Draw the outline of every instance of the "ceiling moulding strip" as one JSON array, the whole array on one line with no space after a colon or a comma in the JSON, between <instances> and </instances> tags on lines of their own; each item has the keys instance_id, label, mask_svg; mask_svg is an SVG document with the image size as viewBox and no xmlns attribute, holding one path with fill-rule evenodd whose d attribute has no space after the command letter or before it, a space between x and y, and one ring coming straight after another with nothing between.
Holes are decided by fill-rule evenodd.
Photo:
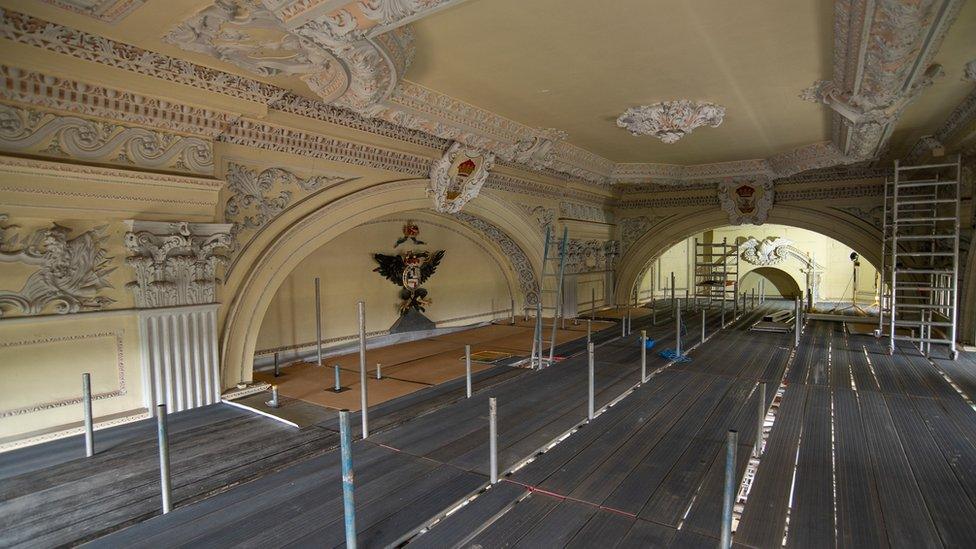
<instances>
[{"instance_id":1,"label":"ceiling moulding strip","mask_svg":"<svg viewBox=\"0 0 976 549\"><path fill-rule=\"evenodd\" d=\"M351 41L363 38L370 38L400 27L446 8L462 3L467 0L371 0L367 2L360 0L264 0L262 4L269 9L289 28L297 28L311 21L323 22L324 31L329 33L331 39Z\"/></svg>"}]
</instances>

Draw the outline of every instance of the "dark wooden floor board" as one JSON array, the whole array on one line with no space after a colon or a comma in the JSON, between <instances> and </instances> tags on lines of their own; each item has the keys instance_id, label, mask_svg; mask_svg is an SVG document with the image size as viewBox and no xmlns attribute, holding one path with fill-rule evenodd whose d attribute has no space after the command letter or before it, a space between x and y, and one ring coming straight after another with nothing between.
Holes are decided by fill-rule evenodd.
<instances>
[{"instance_id":1,"label":"dark wooden floor board","mask_svg":"<svg viewBox=\"0 0 976 549\"><path fill-rule=\"evenodd\" d=\"M715 391L698 399L650 452L646 453L623 480L616 483L609 483L589 492L586 497L609 507L636 514L643 508L645 504L687 448L692 444L694 435L698 433L706 419L712 417L719 402L726 400L727 392L720 393L722 387L716 387Z\"/></svg>"},{"instance_id":2,"label":"dark wooden floor board","mask_svg":"<svg viewBox=\"0 0 976 549\"><path fill-rule=\"evenodd\" d=\"M829 385L831 377L831 372L830 368L831 364L832 338L833 324L825 322L814 322L807 325L812 325L814 330L812 336L812 344L815 348L815 352L811 356L812 361L807 368L807 377L805 382L811 385Z\"/></svg>"},{"instance_id":3,"label":"dark wooden floor board","mask_svg":"<svg viewBox=\"0 0 976 549\"><path fill-rule=\"evenodd\" d=\"M958 479L968 494L972 501L976 502L976 440L970 440L951 417L947 415L944 409L941 405L943 401L920 398L911 398L917 412L928 428L930 433L945 456L949 464L954 470ZM973 422L976 422L976 411L973 415Z\"/></svg>"},{"instance_id":4,"label":"dark wooden floor board","mask_svg":"<svg viewBox=\"0 0 976 549\"><path fill-rule=\"evenodd\" d=\"M944 372L948 375L957 386L972 400L976 400L976 365L964 357L960 357L955 361L939 358L932 358L933 362Z\"/></svg>"},{"instance_id":5,"label":"dark wooden floor board","mask_svg":"<svg viewBox=\"0 0 976 549\"><path fill-rule=\"evenodd\" d=\"M490 524L501 513L505 512L507 507L513 504L528 492L525 487L509 482L501 481L482 494L473 502L435 524L429 531L413 539L409 545L415 548L439 549L445 547L452 547L475 535L483 525Z\"/></svg>"},{"instance_id":6,"label":"dark wooden floor board","mask_svg":"<svg viewBox=\"0 0 976 549\"><path fill-rule=\"evenodd\" d=\"M850 360L851 371L854 383L858 391L880 391L880 387L877 379L871 370L866 353L866 348L862 341L868 336L849 336L849 347L848 356Z\"/></svg>"},{"instance_id":7,"label":"dark wooden floor board","mask_svg":"<svg viewBox=\"0 0 976 549\"><path fill-rule=\"evenodd\" d=\"M722 505L725 476L726 447L724 443L715 454L710 466L704 476L683 524L683 528L716 538L720 536ZM748 464L748 456L752 449L751 445L739 444L736 449L735 486L740 485ZM640 517L648 520L649 516L642 511Z\"/></svg>"},{"instance_id":8,"label":"dark wooden floor board","mask_svg":"<svg viewBox=\"0 0 976 549\"><path fill-rule=\"evenodd\" d=\"M902 445L912 469L933 521L947 547L976 547L976 508L945 458L922 419L918 415L909 397L900 395L887 395L886 399L892 419L902 441Z\"/></svg>"},{"instance_id":9,"label":"dark wooden floor board","mask_svg":"<svg viewBox=\"0 0 976 549\"><path fill-rule=\"evenodd\" d=\"M767 441L749 496L749 500L743 512L736 534L737 541L746 545L769 547L779 544L784 531L797 448L801 432L807 391L807 387L803 385L791 385L786 391Z\"/></svg>"},{"instance_id":10,"label":"dark wooden floor board","mask_svg":"<svg viewBox=\"0 0 976 549\"><path fill-rule=\"evenodd\" d=\"M643 517L654 522L676 527L698 491L710 466L724 447L722 443L696 438L681 456L661 483L651 496L640 512Z\"/></svg>"},{"instance_id":11,"label":"dark wooden floor board","mask_svg":"<svg viewBox=\"0 0 976 549\"><path fill-rule=\"evenodd\" d=\"M564 500L541 520L532 527L529 532L516 543L514 547L527 549L544 548L562 548L583 528L593 515L598 512L598 507L570 500Z\"/></svg>"},{"instance_id":12,"label":"dark wooden floor board","mask_svg":"<svg viewBox=\"0 0 976 549\"><path fill-rule=\"evenodd\" d=\"M5 480L28 472L44 469L85 457L85 448L83 435L77 435L46 443L7 452L0 453L0 480ZM208 406L171 414L168 418L168 426L171 436L227 420L251 417L251 413L223 403ZM157 428L155 419L146 419L116 427L96 431L94 436L96 454L99 455L148 440L154 440Z\"/></svg>"},{"instance_id":13,"label":"dark wooden floor board","mask_svg":"<svg viewBox=\"0 0 976 549\"><path fill-rule=\"evenodd\" d=\"M667 404L654 418L646 422L615 450L594 468L576 475L553 476L542 483L543 487L561 493L568 493L576 498L596 503L603 501L653 449L672 428L689 429L698 427L682 424L682 419L689 420L685 415L688 410L700 410L704 416L717 403L728 388L729 380L714 377L699 384L692 383Z\"/></svg>"},{"instance_id":14,"label":"dark wooden floor board","mask_svg":"<svg viewBox=\"0 0 976 549\"><path fill-rule=\"evenodd\" d=\"M866 391L858 392L858 400L864 433L869 446L887 535L889 543L893 546L918 547L937 547L942 545L901 444L882 394Z\"/></svg>"},{"instance_id":15,"label":"dark wooden floor board","mask_svg":"<svg viewBox=\"0 0 976 549\"><path fill-rule=\"evenodd\" d=\"M542 521L562 500L550 497L534 492L529 497L522 500L501 517L468 542L464 546L489 548L500 547L510 547L516 544L528 531L531 526Z\"/></svg>"},{"instance_id":16,"label":"dark wooden floor board","mask_svg":"<svg viewBox=\"0 0 976 549\"><path fill-rule=\"evenodd\" d=\"M291 499L315 490L330 482L337 482L338 452L330 452L323 455L298 463L275 474L268 475L194 504L177 508L170 512L93 541L90 545L96 548L105 547L121 547L152 546L163 541L175 542L192 539L194 531L204 528L232 522L252 512L288 504ZM392 451L366 442L357 441L353 444L357 483L366 484L385 468Z\"/></svg>"},{"instance_id":17,"label":"dark wooden floor board","mask_svg":"<svg viewBox=\"0 0 976 549\"><path fill-rule=\"evenodd\" d=\"M831 333L831 359L830 386L836 388L851 388L851 364L850 353L846 336L846 329L844 323L836 323Z\"/></svg>"},{"instance_id":18,"label":"dark wooden floor board","mask_svg":"<svg viewBox=\"0 0 976 549\"><path fill-rule=\"evenodd\" d=\"M892 356L889 356L887 349L882 347L881 343L872 338L868 338L865 347L867 350L869 359L879 385L879 391L886 393L897 393L901 391L901 386L898 381L898 374L895 370L895 365ZM858 385L858 391L863 390Z\"/></svg>"},{"instance_id":19,"label":"dark wooden floor board","mask_svg":"<svg viewBox=\"0 0 976 549\"><path fill-rule=\"evenodd\" d=\"M566 548L581 549L589 549L595 547L615 547L632 527L636 519L616 512L601 510L591 517L588 521L565 546Z\"/></svg>"},{"instance_id":20,"label":"dark wooden floor board","mask_svg":"<svg viewBox=\"0 0 976 549\"><path fill-rule=\"evenodd\" d=\"M900 345L895 353L903 358L907 372L907 383L903 383L903 394L925 397L946 398L958 398L958 393L945 379L940 371L926 358L919 353L917 349L906 345Z\"/></svg>"},{"instance_id":21,"label":"dark wooden floor board","mask_svg":"<svg viewBox=\"0 0 976 549\"><path fill-rule=\"evenodd\" d=\"M657 547L666 547L670 545L676 533L675 529L638 519L633 524L631 528L620 542L615 549L631 549Z\"/></svg>"},{"instance_id":22,"label":"dark wooden floor board","mask_svg":"<svg viewBox=\"0 0 976 549\"><path fill-rule=\"evenodd\" d=\"M828 387L812 386L808 390L806 406L804 413L801 442L797 459L797 467L787 543L788 547L816 548L833 546L835 542L832 431L831 404L831 391Z\"/></svg>"},{"instance_id":23,"label":"dark wooden floor board","mask_svg":"<svg viewBox=\"0 0 976 549\"><path fill-rule=\"evenodd\" d=\"M863 430L860 412L854 391L835 389L833 393L835 420L835 437L837 546L842 548L887 547L888 543L877 488L877 481L871 463L870 449Z\"/></svg>"}]
</instances>

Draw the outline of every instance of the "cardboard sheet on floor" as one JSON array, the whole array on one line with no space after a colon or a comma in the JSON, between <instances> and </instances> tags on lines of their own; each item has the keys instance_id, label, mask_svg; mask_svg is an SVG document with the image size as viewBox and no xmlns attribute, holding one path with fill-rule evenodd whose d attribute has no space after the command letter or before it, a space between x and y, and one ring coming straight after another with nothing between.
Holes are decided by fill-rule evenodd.
<instances>
[{"instance_id":1,"label":"cardboard sheet on floor","mask_svg":"<svg viewBox=\"0 0 976 549\"><path fill-rule=\"evenodd\" d=\"M275 409L267 404L271 399L271 392L267 391L246 396L227 402L232 405L240 407L271 418L297 428L303 428L332 419L337 416L337 411L297 399L290 398L279 394L279 406Z\"/></svg>"}]
</instances>

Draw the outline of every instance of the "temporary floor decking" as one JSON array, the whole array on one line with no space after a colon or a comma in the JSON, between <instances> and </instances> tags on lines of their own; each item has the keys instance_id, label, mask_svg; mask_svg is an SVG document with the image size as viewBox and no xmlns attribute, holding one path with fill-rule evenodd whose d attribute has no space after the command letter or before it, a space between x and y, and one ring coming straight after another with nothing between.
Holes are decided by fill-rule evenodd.
<instances>
[{"instance_id":1,"label":"temporary floor decking","mask_svg":"<svg viewBox=\"0 0 976 549\"><path fill-rule=\"evenodd\" d=\"M471 399L463 399L463 380L427 389L370 409L374 436L356 443L357 523L361 546L380 546L409 538L411 545L442 547L461 542L485 546L715 546L718 529L725 431L739 429L739 479L746 473L757 413L756 380L767 380L775 415L734 536L737 546L776 547L785 535L790 546L975 545L976 413L955 387L972 397L976 381L976 367L970 354L955 362L924 359L906 348L889 358L873 337L846 336L840 324L808 323L798 352L793 357L792 334L761 334L735 329L719 332L693 355L694 361L670 366L561 442L420 535L410 537L458 501L480 490L487 480L487 397L499 400L499 453L503 470L521 461L585 418L585 356L579 355L540 372L498 367L479 373L481 390ZM96 540L96 545L341 545L341 508L333 419L300 431L269 427L270 421L220 409L221 421L201 421L198 414L174 419L173 444L176 510ZM0 525L3 544L48 545L88 539L159 512L154 447L148 424L93 460L75 459L60 463L42 450L32 450L36 466L0 456ZM597 406L616 400L637 381L639 350L632 336L621 342L615 328L598 335ZM690 317L686 346L699 338L696 317ZM650 337L671 332L671 322L661 322ZM559 349L565 355L583 347L576 341ZM654 352L649 354L652 369L665 364ZM786 384L781 398L774 397L781 380ZM190 505L215 489L221 493ZM180 422L196 422L181 431Z\"/></svg>"}]
</instances>

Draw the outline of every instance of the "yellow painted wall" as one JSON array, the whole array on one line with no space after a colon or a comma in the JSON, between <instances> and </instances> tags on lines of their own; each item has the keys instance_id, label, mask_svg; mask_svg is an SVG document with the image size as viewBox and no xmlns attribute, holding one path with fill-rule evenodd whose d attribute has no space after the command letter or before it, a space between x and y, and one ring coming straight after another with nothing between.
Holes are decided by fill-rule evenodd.
<instances>
[{"instance_id":1,"label":"yellow painted wall","mask_svg":"<svg viewBox=\"0 0 976 549\"><path fill-rule=\"evenodd\" d=\"M821 278L820 299L826 301L851 299L853 266L850 260L851 248L833 239L812 231L783 225L768 224L760 226L723 227L707 233L699 234L677 244L663 253L641 281L639 287L643 295L649 296L652 285L660 296L664 287L669 286L670 271L674 271L679 295L683 295L684 289L692 286L691 274L694 267L694 237L701 242L709 240L720 243L724 238L730 243L740 243L751 237L760 241L768 237L782 237L792 241L792 245L803 252L812 254L815 261L823 265L824 271ZM877 292L877 269L862 257L858 274L858 302L871 304ZM739 290L749 292L758 286L759 274L748 274L758 268L740 259L739 268L741 286ZM794 261L787 260L775 267L792 276L801 290L805 290L805 275ZM776 296L775 286L767 281L765 286L768 296Z\"/></svg>"},{"instance_id":2,"label":"yellow painted wall","mask_svg":"<svg viewBox=\"0 0 976 549\"><path fill-rule=\"evenodd\" d=\"M311 344L315 339L314 277L321 277L323 340L356 335L357 331L357 300L366 301L367 332L387 330L398 318L399 287L371 270L377 266L372 253L394 254L409 249L434 251L444 249L446 253L435 273L424 285L432 302L425 314L440 326L465 325L489 320L493 303L498 319L507 317L512 291L519 292L517 286L511 288L506 272L510 267L485 242L453 220L440 216L418 212L411 217L420 227L420 238L426 245L418 246L408 242L394 249L406 217L383 218L360 226L345 233L309 255L279 288L265 317L258 341L258 351ZM516 304L521 302L520 296L516 295Z\"/></svg>"}]
</instances>

